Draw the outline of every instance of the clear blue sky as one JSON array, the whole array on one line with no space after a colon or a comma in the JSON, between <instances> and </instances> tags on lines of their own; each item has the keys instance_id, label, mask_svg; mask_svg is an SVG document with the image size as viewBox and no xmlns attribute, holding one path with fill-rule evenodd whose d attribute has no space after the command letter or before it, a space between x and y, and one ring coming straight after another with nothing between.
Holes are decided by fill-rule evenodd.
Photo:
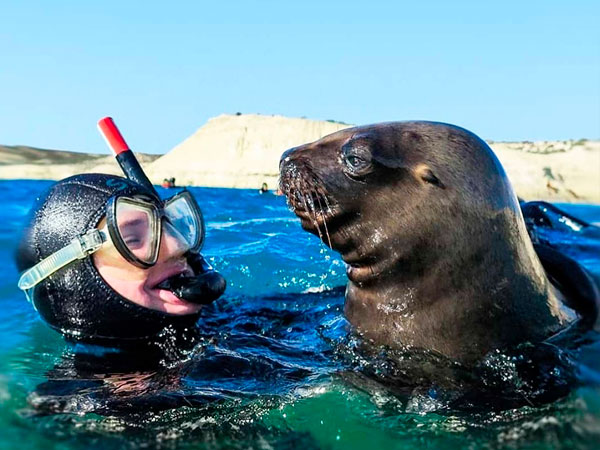
<instances>
[{"instance_id":1,"label":"clear blue sky","mask_svg":"<svg viewBox=\"0 0 600 450\"><path fill-rule=\"evenodd\" d=\"M133 149L153 153L165 153L211 118L222 113L255 113L338 120L358 124L395 120L424 119L450 122L468 128L487 140L519 140L600 138L600 1L380 1L329 1L323 0L142 2L112 1L2 1L0 5L0 144L18 144L79 151L108 152L94 125L104 115L113 115Z\"/></svg>"}]
</instances>

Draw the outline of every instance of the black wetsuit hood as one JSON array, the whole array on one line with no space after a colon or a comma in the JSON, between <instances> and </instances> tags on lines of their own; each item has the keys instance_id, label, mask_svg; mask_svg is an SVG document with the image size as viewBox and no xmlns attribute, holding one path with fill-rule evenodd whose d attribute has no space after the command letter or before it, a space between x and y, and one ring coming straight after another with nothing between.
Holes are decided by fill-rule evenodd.
<instances>
[{"instance_id":1,"label":"black wetsuit hood","mask_svg":"<svg viewBox=\"0 0 600 450\"><path fill-rule=\"evenodd\" d=\"M168 326L183 328L195 325L199 314L180 316L171 315L142 307L124 298L110 287L99 274L90 255L64 267L35 286L30 294L33 304L42 317L50 326L63 334L68 340L116 346L129 342L146 341L157 335ZM107 199L116 194L143 196L153 201L160 202L155 192L122 177L100 174L84 174L67 178L56 183L37 199L19 244L16 259L18 269L22 272L70 243L73 238L97 226L105 215Z\"/></svg>"}]
</instances>

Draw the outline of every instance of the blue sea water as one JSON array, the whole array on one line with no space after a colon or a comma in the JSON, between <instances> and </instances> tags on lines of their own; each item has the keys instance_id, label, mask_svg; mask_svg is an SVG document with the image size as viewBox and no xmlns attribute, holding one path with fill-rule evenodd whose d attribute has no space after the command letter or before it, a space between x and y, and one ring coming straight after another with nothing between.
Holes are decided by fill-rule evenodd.
<instances>
[{"instance_id":1,"label":"blue sea water","mask_svg":"<svg viewBox=\"0 0 600 450\"><path fill-rule=\"evenodd\" d=\"M401 396L376 381L359 377L353 369L369 363L362 354L353 353L349 327L343 316L343 292L334 288L345 285L345 269L341 260L315 237L304 232L282 198L249 190L191 188L204 212L208 228L204 253L229 282L225 296L204 311L199 325L205 339L199 351L181 366L171 367L160 374L137 372L102 381L121 402L119 409L109 407L96 385L77 390L76 395L63 395L62 413L38 414L32 406L33 394L57 367L71 367L75 351L42 322L16 286L17 273L12 257L27 212L37 194L52 183L44 181L0 181L4 196L0 213L0 255L6 264L0 274L0 448L35 448L64 449L97 448L368 448L597 448L600 444L600 338L589 334L575 354L579 384L563 397L542 406L520 406L506 410L480 409L456 410L436 401L436 395L417 391ZM596 275L600 276L600 241L576 234L558 233L550 238ZM600 205L560 205L586 221L600 223ZM159 396L170 399L186 399L187 404L159 410L145 409L139 399Z\"/></svg>"}]
</instances>

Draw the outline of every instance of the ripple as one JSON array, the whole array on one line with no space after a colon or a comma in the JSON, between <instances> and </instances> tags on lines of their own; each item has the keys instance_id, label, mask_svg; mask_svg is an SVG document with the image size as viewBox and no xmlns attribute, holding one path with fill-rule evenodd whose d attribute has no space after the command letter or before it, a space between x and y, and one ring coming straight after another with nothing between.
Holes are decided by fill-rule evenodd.
<instances>
[{"instance_id":1,"label":"ripple","mask_svg":"<svg viewBox=\"0 0 600 450\"><path fill-rule=\"evenodd\" d=\"M24 443L36 448L303 448L361 448L570 447L592 448L600 439L600 340L594 335L570 357L577 357L580 381L588 386L535 409L524 405L498 412L488 408L467 408L458 402L454 391L436 385L423 389L410 385L410 375L423 366L448 368L435 357L406 350L393 359L413 366L395 366L381 348L370 354L343 317L345 264L316 238L304 232L282 198L260 196L253 191L200 188L190 189L203 208L208 228L205 252L211 263L226 276L229 284L225 297L204 309L198 327L203 339L193 358L153 373L122 373L99 379L97 372L84 376L76 370L74 356L58 334L46 327L15 286L17 274L13 261L13 252L28 209L37 193L50 182L0 182L7 200L0 211L0 256L7 262L0 274L0 429L0 448L12 448ZM490 385L506 387L507 393L523 393L517 361L526 361L530 353L519 360L517 355L492 355L480 375ZM594 272L600 274L599 242L565 233L550 236ZM69 405L69 411L44 415L33 409L31 395L50 380L54 396L45 400ZM600 217L600 206L582 208L589 220ZM548 371L549 378L560 381L560 371Z\"/></svg>"}]
</instances>

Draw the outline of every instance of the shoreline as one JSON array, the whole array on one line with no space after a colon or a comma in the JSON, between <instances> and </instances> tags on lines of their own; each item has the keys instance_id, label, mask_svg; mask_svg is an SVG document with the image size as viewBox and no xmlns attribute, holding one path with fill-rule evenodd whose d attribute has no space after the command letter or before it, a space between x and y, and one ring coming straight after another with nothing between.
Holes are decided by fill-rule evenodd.
<instances>
[{"instance_id":1,"label":"shoreline","mask_svg":"<svg viewBox=\"0 0 600 450\"><path fill-rule=\"evenodd\" d=\"M352 125L336 122L251 114L247 115L222 115L211 119L197 131L164 155L136 154L151 181L158 186L166 178L176 177L176 186L190 186L247 189L257 189L266 182L270 190L276 190L278 185L278 168L280 156L286 149L315 140ZM600 140L580 140L523 142L488 142L501 163L517 195L525 200L542 200L567 203L600 204ZM58 180L79 173L95 172L122 175L121 169L112 156L34 149L26 147L0 147L0 179Z\"/></svg>"}]
</instances>

